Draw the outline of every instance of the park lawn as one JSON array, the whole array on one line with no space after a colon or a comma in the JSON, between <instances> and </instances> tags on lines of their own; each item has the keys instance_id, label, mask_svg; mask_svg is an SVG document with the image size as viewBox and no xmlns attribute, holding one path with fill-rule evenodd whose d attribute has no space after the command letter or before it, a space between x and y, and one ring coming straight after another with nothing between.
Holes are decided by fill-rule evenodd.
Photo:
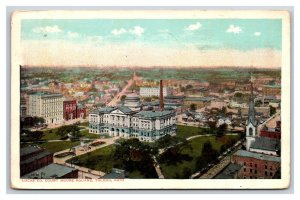
<instances>
[{"instance_id":1,"label":"park lawn","mask_svg":"<svg viewBox=\"0 0 300 200\"><path fill-rule=\"evenodd\" d=\"M186 138L197 135L201 135L206 134L207 130L207 129L199 127L195 127L182 125L177 125L177 130L176 135L181 138Z\"/></svg>"},{"instance_id":2,"label":"park lawn","mask_svg":"<svg viewBox=\"0 0 300 200\"><path fill-rule=\"evenodd\" d=\"M44 148L53 153L61 151L67 149L69 149L75 146L79 145L80 142L78 141L73 142L69 141L60 141L56 142L47 142L39 144L38 144L39 146Z\"/></svg>"},{"instance_id":3,"label":"park lawn","mask_svg":"<svg viewBox=\"0 0 300 200\"><path fill-rule=\"evenodd\" d=\"M114 158L113 156L115 152L116 147L114 145L111 145L104 147L88 153L80 156L78 156L75 158L79 160L78 161L76 164L77 165L85 167L96 170L105 172L109 172L112 168L118 164L118 163ZM66 161L69 162L70 162L70 160Z\"/></svg>"},{"instance_id":4,"label":"park lawn","mask_svg":"<svg viewBox=\"0 0 300 200\"><path fill-rule=\"evenodd\" d=\"M99 139L100 137L100 135L99 134L95 134L89 133L89 130L85 129L84 130L80 130L80 135L81 133L82 137L90 139Z\"/></svg>"},{"instance_id":5,"label":"park lawn","mask_svg":"<svg viewBox=\"0 0 300 200\"><path fill-rule=\"evenodd\" d=\"M44 132L44 136L40 139L48 141L51 140L61 140L61 136L57 135L56 133L58 129L59 128L55 128L51 129L45 130L42 132ZM79 128L82 134L83 131L85 131L87 130L81 127L79 127ZM88 130L87 131L88 133Z\"/></svg>"},{"instance_id":6,"label":"park lawn","mask_svg":"<svg viewBox=\"0 0 300 200\"><path fill-rule=\"evenodd\" d=\"M48 141L49 140L60 140L61 138L61 136L57 135L56 132L57 128L53 129L42 131L44 132L44 136L40 139Z\"/></svg>"},{"instance_id":7,"label":"park lawn","mask_svg":"<svg viewBox=\"0 0 300 200\"><path fill-rule=\"evenodd\" d=\"M162 172L166 179L167 178L177 178L181 176L187 168L191 170L191 174L197 171L196 166L195 168L197 157L201 156L202 152L202 149L205 142L210 141L212 145L213 149L217 150L219 152L222 145L228 143L231 139L238 140L240 136L234 135L226 135L221 138L217 138L216 136L206 136L200 137L190 140L192 148L193 149L185 148L183 149L182 154L186 154L191 159L183 160L173 165L169 165L165 163L160 163L160 165Z\"/></svg>"},{"instance_id":8,"label":"park lawn","mask_svg":"<svg viewBox=\"0 0 300 200\"><path fill-rule=\"evenodd\" d=\"M89 122L82 122L84 123L79 123L79 126L83 126L88 127L89 126Z\"/></svg>"}]
</instances>

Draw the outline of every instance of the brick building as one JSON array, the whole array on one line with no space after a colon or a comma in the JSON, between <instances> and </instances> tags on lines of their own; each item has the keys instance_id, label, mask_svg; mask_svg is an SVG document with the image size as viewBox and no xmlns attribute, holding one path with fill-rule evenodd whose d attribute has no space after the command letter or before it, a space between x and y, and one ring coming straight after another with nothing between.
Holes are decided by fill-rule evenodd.
<instances>
[{"instance_id":1,"label":"brick building","mask_svg":"<svg viewBox=\"0 0 300 200\"><path fill-rule=\"evenodd\" d=\"M53 153L51 153L42 148L37 147L33 146L27 146L29 147L21 148L20 153L20 175L22 176L26 174L41 168L52 163L53 163Z\"/></svg>"},{"instance_id":2,"label":"brick building","mask_svg":"<svg viewBox=\"0 0 300 200\"><path fill-rule=\"evenodd\" d=\"M238 178L263 179L269 179L273 178L280 167L280 157L267 155L243 150L238 150L232 157L232 161L233 163L238 164L242 166L241 170L238 173Z\"/></svg>"},{"instance_id":3,"label":"brick building","mask_svg":"<svg viewBox=\"0 0 300 200\"><path fill-rule=\"evenodd\" d=\"M80 118L84 119L85 117L86 119L86 108L81 104L77 103L77 101L75 100L65 100L63 103L63 112L64 120L68 121L69 120Z\"/></svg>"},{"instance_id":4,"label":"brick building","mask_svg":"<svg viewBox=\"0 0 300 200\"><path fill-rule=\"evenodd\" d=\"M76 100L65 100L63 103L64 119L67 120L71 120L77 118L77 111L76 113L77 107L76 109L77 105L77 104Z\"/></svg>"},{"instance_id":5,"label":"brick building","mask_svg":"<svg viewBox=\"0 0 300 200\"><path fill-rule=\"evenodd\" d=\"M81 104L77 104L76 117L79 118L85 119L87 115L86 110L86 108Z\"/></svg>"}]
</instances>

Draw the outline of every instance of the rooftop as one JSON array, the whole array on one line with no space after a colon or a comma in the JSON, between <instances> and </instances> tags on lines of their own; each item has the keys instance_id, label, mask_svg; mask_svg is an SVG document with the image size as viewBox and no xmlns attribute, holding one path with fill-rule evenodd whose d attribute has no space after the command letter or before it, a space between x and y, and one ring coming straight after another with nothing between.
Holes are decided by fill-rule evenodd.
<instances>
[{"instance_id":1,"label":"rooftop","mask_svg":"<svg viewBox=\"0 0 300 200\"><path fill-rule=\"evenodd\" d=\"M41 158L54 154L50 152L45 150L46 151L43 151L39 153L36 155L32 156L27 159L21 161L20 164L24 164L33 162L35 160L41 159Z\"/></svg>"},{"instance_id":2,"label":"rooftop","mask_svg":"<svg viewBox=\"0 0 300 200\"><path fill-rule=\"evenodd\" d=\"M166 116L172 114L173 114L173 112L168 110L169 111L163 110L165 111L142 111L136 114L136 116L140 116L139 117L148 119L149 118L154 118Z\"/></svg>"},{"instance_id":3,"label":"rooftop","mask_svg":"<svg viewBox=\"0 0 300 200\"><path fill-rule=\"evenodd\" d=\"M262 154L248 151L242 150L238 150L234 155L240 156L243 157L255 158L256 159L269 161L274 162L281 162L281 161L280 157L273 156L267 155Z\"/></svg>"},{"instance_id":4,"label":"rooftop","mask_svg":"<svg viewBox=\"0 0 300 200\"><path fill-rule=\"evenodd\" d=\"M58 93L43 92L38 92L31 94L32 95L44 97L63 97L63 95Z\"/></svg>"},{"instance_id":5,"label":"rooftop","mask_svg":"<svg viewBox=\"0 0 300 200\"><path fill-rule=\"evenodd\" d=\"M21 148L20 151L20 156L24 156L30 154L41 150L41 148L36 146L26 146L28 147Z\"/></svg>"},{"instance_id":6,"label":"rooftop","mask_svg":"<svg viewBox=\"0 0 300 200\"><path fill-rule=\"evenodd\" d=\"M51 164L46 166L30 173L25 175L22 177L20 177L24 179L29 178L35 178L38 176L44 179L49 179L60 178L67 174L77 169L75 169L70 167L57 164L53 163Z\"/></svg>"},{"instance_id":7,"label":"rooftop","mask_svg":"<svg viewBox=\"0 0 300 200\"><path fill-rule=\"evenodd\" d=\"M212 98L208 97L187 97L186 96L185 101L199 101L208 102L212 100Z\"/></svg>"},{"instance_id":8,"label":"rooftop","mask_svg":"<svg viewBox=\"0 0 300 200\"><path fill-rule=\"evenodd\" d=\"M263 137L257 137L253 143L251 144L250 148L257 149L267 150L272 151L280 151L281 146L280 145L280 140L271 138Z\"/></svg>"},{"instance_id":9,"label":"rooftop","mask_svg":"<svg viewBox=\"0 0 300 200\"><path fill-rule=\"evenodd\" d=\"M232 163L230 163L227 167L220 172L216 177L213 178L216 179L233 179L235 174L242 168L242 166L238 164Z\"/></svg>"}]
</instances>

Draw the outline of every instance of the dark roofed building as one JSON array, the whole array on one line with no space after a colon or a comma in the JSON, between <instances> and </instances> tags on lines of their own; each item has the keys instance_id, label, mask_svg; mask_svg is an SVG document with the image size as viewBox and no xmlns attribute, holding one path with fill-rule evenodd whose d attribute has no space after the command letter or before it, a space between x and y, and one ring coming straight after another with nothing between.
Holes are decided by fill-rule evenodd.
<instances>
[{"instance_id":1,"label":"dark roofed building","mask_svg":"<svg viewBox=\"0 0 300 200\"><path fill-rule=\"evenodd\" d=\"M238 174L240 170L241 170L243 166L238 164L232 163L230 163L227 167L220 172L216 177L213 178L216 179L236 179L238 178Z\"/></svg>"},{"instance_id":2,"label":"dark roofed building","mask_svg":"<svg viewBox=\"0 0 300 200\"><path fill-rule=\"evenodd\" d=\"M53 163L51 164L27 174L21 177L23 179L60 179L67 178L74 179L78 178L78 170L74 168L66 166Z\"/></svg>"},{"instance_id":3,"label":"dark roofed building","mask_svg":"<svg viewBox=\"0 0 300 200\"><path fill-rule=\"evenodd\" d=\"M22 176L26 174L36 170L47 165L51 163L53 163L53 153L49 152L46 150L42 148L35 146L27 146L29 147L21 148L20 153L20 175Z\"/></svg>"}]
</instances>

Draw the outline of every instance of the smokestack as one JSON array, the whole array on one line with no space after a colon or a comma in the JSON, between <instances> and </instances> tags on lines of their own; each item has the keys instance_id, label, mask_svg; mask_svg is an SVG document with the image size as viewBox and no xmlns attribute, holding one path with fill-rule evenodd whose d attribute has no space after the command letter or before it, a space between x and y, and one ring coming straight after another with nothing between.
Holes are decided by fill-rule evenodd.
<instances>
[{"instance_id":1,"label":"smokestack","mask_svg":"<svg viewBox=\"0 0 300 200\"><path fill-rule=\"evenodd\" d=\"M163 94L163 82L164 81L160 80L160 111L163 111L164 109L164 100L163 97L164 99Z\"/></svg>"}]
</instances>

